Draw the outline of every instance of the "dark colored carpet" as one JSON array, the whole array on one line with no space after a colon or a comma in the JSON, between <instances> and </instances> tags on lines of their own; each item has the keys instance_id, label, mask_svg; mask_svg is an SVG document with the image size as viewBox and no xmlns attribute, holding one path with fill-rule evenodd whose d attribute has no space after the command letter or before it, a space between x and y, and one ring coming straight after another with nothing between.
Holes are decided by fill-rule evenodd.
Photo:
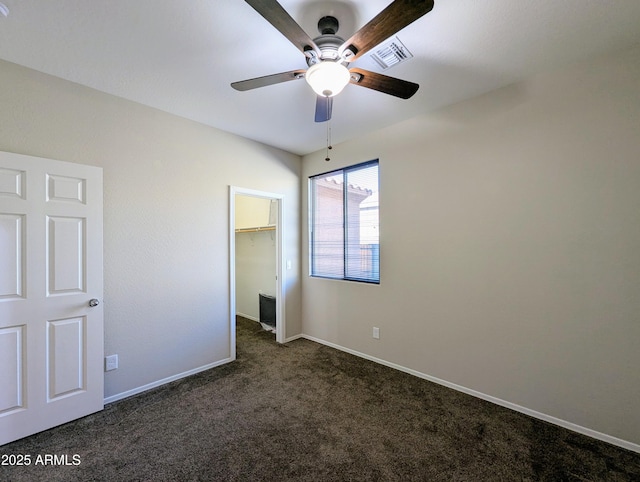
<instances>
[{"instance_id":1,"label":"dark colored carpet","mask_svg":"<svg viewBox=\"0 0 640 482\"><path fill-rule=\"evenodd\" d=\"M33 465L26 467L0 467L1 481L163 481L167 480L356 481L640 481L640 455L606 444L357 357L303 339L281 346L255 322L238 319L238 361L106 406L105 411L1 447L0 454L30 454ZM36 457L48 455L79 455L80 465L58 466L34 465Z\"/></svg>"}]
</instances>

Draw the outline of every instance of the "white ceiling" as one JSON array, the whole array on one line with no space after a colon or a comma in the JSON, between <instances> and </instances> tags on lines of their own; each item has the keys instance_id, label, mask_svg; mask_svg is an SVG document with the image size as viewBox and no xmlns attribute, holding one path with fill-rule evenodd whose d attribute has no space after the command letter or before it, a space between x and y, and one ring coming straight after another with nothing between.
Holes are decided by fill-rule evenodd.
<instances>
[{"instance_id":1,"label":"white ceiling","mask_svg":"<svg viewBox=\"0 0 640 482\"><path fill-rule=\"evenodd\" d=\"M243 0L1 0L10 10L9 17L0 16L0 58L302 155L324 147L327 125L314 123L315 95L303 79L244 92L232 90L230 82L306 67L303 55ZM333 143L338 142L498 88L531 75L592 56L640 43L640 0L435 0L434 10L397 34L415 57L383 73L421 84L414 98L403 100L350 84L335 98L331 126ZM389 0L330 1L280 0L281 4L312 38L317 36L316 21L322 16L332 14L342 23L338 35L347 38L389 4ZM367 55L351 65L382 72Z\"/></svg>"}]
</instances>

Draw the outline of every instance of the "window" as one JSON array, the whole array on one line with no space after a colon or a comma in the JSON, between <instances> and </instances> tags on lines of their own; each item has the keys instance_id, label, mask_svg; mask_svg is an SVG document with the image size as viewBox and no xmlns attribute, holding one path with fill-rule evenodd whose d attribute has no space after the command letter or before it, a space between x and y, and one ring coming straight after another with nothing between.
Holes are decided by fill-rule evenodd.
<instances>
[{"instance_id":1,"label":"window","mask_svg":"<svg viewBox=\"0 0 640 482\"><path fill-rule=\"evenodd\" d=\"M378 161L374 160L350 167L311 177L309 183L311 213L310 222L310 256L311 276L376 283L380 282L379 265L379 211L378 194L379 188Z\"/></svg>"}]
</instances>

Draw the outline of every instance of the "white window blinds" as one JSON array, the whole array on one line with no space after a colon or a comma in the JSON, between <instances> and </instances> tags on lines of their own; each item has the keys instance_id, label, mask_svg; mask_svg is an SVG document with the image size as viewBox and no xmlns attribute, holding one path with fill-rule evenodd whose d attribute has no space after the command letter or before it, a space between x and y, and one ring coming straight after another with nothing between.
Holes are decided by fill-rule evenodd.
<instances>
[{"instance_id":1,"label":"white window blinds","mask_svg":"<svg viewBox=\"0 0 640 482\"><path fill-rule=\"evenodd\" d=\"M380 281L379 264L379 192L378 160L315 176L310 178L310 201L311 207L310 230L310 240L311 276L377 283Z\"/></svg>"}]
</instances>

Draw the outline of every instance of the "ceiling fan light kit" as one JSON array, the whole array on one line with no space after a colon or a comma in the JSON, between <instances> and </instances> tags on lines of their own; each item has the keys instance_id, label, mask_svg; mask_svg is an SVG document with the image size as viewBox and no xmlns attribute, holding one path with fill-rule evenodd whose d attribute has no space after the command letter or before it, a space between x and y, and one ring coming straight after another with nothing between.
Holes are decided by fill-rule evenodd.
<instances>
[{"instance_id":1,"label":"ceiling fan light kit","mask_svg":"<svg viewBox=\"0 0 640 482\"><path fill-rule=\"evenodd\" d=\"M341 63L333 61L324 61L311 65L305 75L305 79L317 95L328 97L332 97L340 93L350 81L351 75L348 69Z\"/></svg>"},{"instance_id":2,"label":"ceiling fan light kit","mask_svg":"<svg viewBox=\"0 0 640 482\"><path fill-rule=\"evenodd\" d=\"M336 35L339 27L338 20L331 16L322 17L317 24L320 36L312 40L306 33L276 0L244 0L305 55L308 69L279 73L232 83L234 89L244 91L288 81L304 78L317 95L315 121L320 123L331 119L332 97L340 93L348 83L371 89L404 99L410 98L419 88L418 84L358 68L348 68L348 64L355 61L369 51L433 9L434 0L395 0L346 41Z\"/></svg>"}]
</instances>

